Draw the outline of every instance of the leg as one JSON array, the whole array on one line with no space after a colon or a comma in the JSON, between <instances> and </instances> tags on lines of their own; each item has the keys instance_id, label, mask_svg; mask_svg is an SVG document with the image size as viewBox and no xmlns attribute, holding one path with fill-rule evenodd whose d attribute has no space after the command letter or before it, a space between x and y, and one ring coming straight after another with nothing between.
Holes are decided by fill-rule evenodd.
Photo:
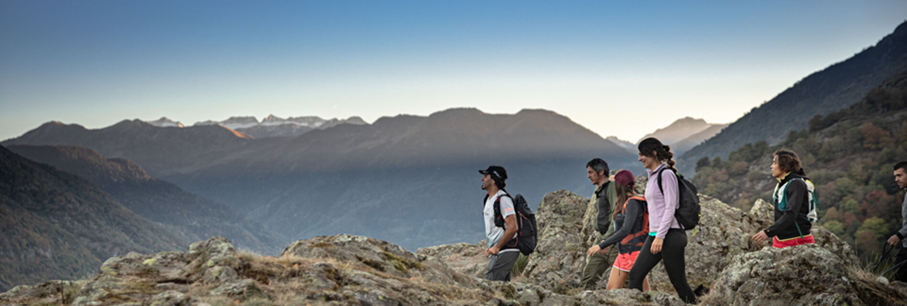
<instances>
[{"instance_id":1,"label":"leg","mask_svg":"<svg viewBox=\"0 0 907 306\"><path fill-rule=\"evenodd\" d=\"M685 274L685 247L687 244L687 235L681 230L677 230L671 229L668 233L665 238L662 251L664 260L664 266L666 271L673 286L682 300L689 303L695 303L696 300L695 295L688 283Z\"/></svg>"},{"instance_id":2,"label":"leg","mask_svg":"<svg viewBox=\"0 0 907 306\"><path fill-rule=\"evenodd\" d=\"M513 266L521 253L512 251L510 252L504 252L491 256L485 278L489 280L506 281L510 281L510 273Z\"/></svg>"},{"instance_id":3,"label":"leg","mask_svg":"<svg viewBox=\"0 0 907 306\"><path fill-rule=\"evenodd\" d=\"M596 254L588 258L587 264L584 269L583 274L582 283L585 290L594 290L596 285L610 264L608 260L608 254Z\"/></svg>"},{"instance_id":4,"label":"leg","mask_svg":"<svg viewBox=\"0 0 907 306\"><path fill-rule=\"evenodd\" d=\"M647 277L643 279L643 291L649 291L650 289L649 283Z\"/></svg>"},{"instance_id":5,"label":"leg","mask_svg":"<svg viewBox=\"0 0 907 306\"><path fill-rule=\"evenodd\" d=\"M647 275L656 264L662 260L663 251L658 254L652 254L650 249L654 238L653 236L649 236L643 246L634 264L629 273L629 288L632 289L643 290L642 284Z\"/></svg>"},{"instance_id":6,"label":"leg","mask_svg":"<svg viewBox=\"0 0 907 306\"><path fill-rule=\"evenodd\" d=\"M903 282L907 282L907 262L906 262L899 267L901 268L896 269L893 279L899 281ZM901 247L901 248L896 257L894 264L897 264L902 262L907 261L907 248L902 247L899 243L898 247Z\"/></svg>"},{"instance_id":7,"label":"leg","mask_svg":"<svg viewBox=\"0 0 907 306\"><path fill-rule=\"evenodd\" d=\"M618 289L622 288L630 273L621 270L612 266L610 276L608 281L607 290Z\"/></svg>"}]
</instances>

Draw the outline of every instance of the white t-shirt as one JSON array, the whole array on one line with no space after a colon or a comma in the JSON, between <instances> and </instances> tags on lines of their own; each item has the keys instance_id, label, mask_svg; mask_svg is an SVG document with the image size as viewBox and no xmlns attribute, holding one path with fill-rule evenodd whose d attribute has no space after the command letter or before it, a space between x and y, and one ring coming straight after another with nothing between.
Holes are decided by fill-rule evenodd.
<instances>
[{"instance_id":1,"label":"white t-shirt","mask_svg":"<svg viewBox=\"0 0 907 306\"><path fill-rule=\"evenodd\" d=\"M504 228L495 226L494 219L494 202L500 197L506 193L502 190L500 190L493 196L491 196L486 200L483 212L484 216L485 230L487 239L488 247L489 248L497 244L500 239L503 235L505 230ZM500 201L500 211L503 218L515 214L515 211L512 199L509 197L502 197ZM511 251L518 251L518 249L504 249L500 252Z\"/></svg>"}]
</instances>

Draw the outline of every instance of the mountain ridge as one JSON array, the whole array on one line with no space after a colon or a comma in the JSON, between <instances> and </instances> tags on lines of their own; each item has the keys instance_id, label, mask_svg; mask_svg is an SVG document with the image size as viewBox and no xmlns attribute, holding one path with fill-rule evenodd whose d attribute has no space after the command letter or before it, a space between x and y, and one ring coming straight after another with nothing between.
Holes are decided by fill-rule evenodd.
<instances>
[{"instance_id":1,"label":"mountain ridge","mask_svg":"<svg viewBox=\"0 0 907 306\"><path fill-rule=\"evenodd\" d=\"M178 232L189 241L201 240L211 236L228 236L238 247L262 254L277 254L287 239L250 220L227 206L184 191L176 186L152 177L138 165L126 159L120 158L107 159L93 150L77 147L53 146L32 146L14 145L6 148L31 160L56 167L60 170L82 177L111 195L127 208L143 218L169 226L171 230Z\"/></svg>"},{"instance_id":2,"label":"mountain ridge","mask_svg":"<svg viewBox=\"0 0 907 306\"><path fill-rule=\"evenodd\" d=\"M606 159L613 168L639 169L635 156L564 116L548 110L524 110L514 114L487 114L476 109L451 109L437 112L425 117L406 115L380 118L370 125L343 124L289 138L243 139L227 133L218 141L211 140L213 132L192 127L162 130L143 123L130 122L103 130L82 130L65 138L65 144L93 149L110 158L126 158L141 166L152 176L175 184L186 191L223 203L288 237L294 238L336 233L367 234L412 248L445 242L473 240L483 233L462 224L482 225L468 209L481 199L477 170L494 163L505 166L512 175L507 187L530 198L541 198L543 190L566 189L591 192L591 185L585 175L585 163L596 156ZM3 144L59 145L56 138L33 132ZM440 200L438 205L424 206ZM140 126L134 131L126 128Z\"/></svg>"},{"instance_id":3,"label":"mountain ridge","mask_svg":"<svg viewBox=\"0 0 907 306\"><path fill-rule=\"evenodd\" d=\"M713 137L683 154L678 160L679 171L690 174L695 171L694 164L703 157L719 157L726 159L729 153L742 145L764 140L773 145L783 140L790 131L806 128L808 121L817 115L824 115L856 103L877 85L907 69L907 20L896 27L894 31L880 40L876 45L868 47L851 57L806 76L765 103L755 108Z\"/></svg>"},{"instance_id":4,"label":"mountain ridge","mask_svg":"<svg viewBox=\"0 0 907 306\"><path fill-rule=\"evenodd\" d=\"M0 145L0 227L0 284L0 291L22 282L45 281L51 279L82 277L97 270L103 260L113 256L123 255L131 251L144 252L155 252L179 249L186 241L162 226L139 217L102 190L77 176L60 171L53 167L28 160Z\"/></svg>"}]
</instances>

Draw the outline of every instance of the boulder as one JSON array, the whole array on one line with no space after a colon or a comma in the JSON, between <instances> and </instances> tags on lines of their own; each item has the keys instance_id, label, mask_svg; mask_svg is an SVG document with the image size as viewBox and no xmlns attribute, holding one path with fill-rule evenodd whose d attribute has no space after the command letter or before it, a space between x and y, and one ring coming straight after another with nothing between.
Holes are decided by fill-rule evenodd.
<instances>
[{"instance_id":1,"label":"boulder","mask_svg":"<svg viewBox=\"0 0 907 306\"><path fill-rule=\"evenodd\" d=\"M828 249L815 244L810 244L780 249L769 247L736 256L715 282L710 295L703 304L720 305L890 305L905 304L907 297L898 291L879 284L876 279L860 276L854 262L843 258Z\"/></svg>"},{"instance_id":2,"label":"boulder","mask_svg":"<svg viewBox=\"0 0 907 306\"><path fill-rule=\"evenodd\" d=\"M585 252L591 245L590 241L596 240L591 229L584 229L583 220L592 220L589 214L596 213L587 210L589 200L565 190L561 190L546 194L541 203L536 214L539 230L537 247L522 274L525 282L541 286L558 293L566 293L569 289L581 287L582 272L586 262L586 256Z\"/></svg>"},{"instance_id":3,"label":"boulder","mask_svg":"<svg viewBox=\"0 0 907 306\"><path fill-rule=\"evenodd\" d=\"M484 240L476 244L461 243L419 248L416 252L417 255L427 258L436 258L443 261L451 268L464 274L478 278L483 278L486 272L488 260L484 255L487 242Z\"/></svg>"}]
</instances>

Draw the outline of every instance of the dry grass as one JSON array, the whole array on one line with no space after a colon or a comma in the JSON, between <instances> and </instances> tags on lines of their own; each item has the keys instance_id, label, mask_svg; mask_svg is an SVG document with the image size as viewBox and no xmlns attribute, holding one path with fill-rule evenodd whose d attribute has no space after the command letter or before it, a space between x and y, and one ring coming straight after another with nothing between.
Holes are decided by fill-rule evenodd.
<instances>
[{"instance_id":1,"label":"dry grass","mask_svg":"<svg viewBox=\"0 0 907 306\"><path fill-rule=\"evenodd\" d=\"M243 267L238 272L242 277L255 279L259 287L273 298L269 300L257 298L241 301L245 305L288 305L292 304L304 305L308 303L319 304L333 300L343 300L348 299L340 293L341 289L356 291L358 289L369 290L345 279L352 277L353 271L358 271L373 275L378 279L395 281L402 285L383 288L393 297L404 299L416 299L419 292L426 293L434 298L449 303L465 305L473 304L477 301L485 301L497 297L494 292L481 289L471 289L428 281L421 276L407 278L387 273L363 263L352 263L329 258L316 260L292 255L280 257L264 256L244 252L238 255L243 262ZM333 265L337 270L336 278L337 288L316 293L308 292L310 283L305 277L316 263L327 263ZM421 263L402 259L385 252L386 259L397 269L405 272L411 269L425 270ZM237 301L226 297L206 297L202 300L212 305L227 305ZM209 290L214 288L194 286L192 296L205 296ZM267 275L267 282L263 281L262 275Z\"/></svg>"}]
</instances>

